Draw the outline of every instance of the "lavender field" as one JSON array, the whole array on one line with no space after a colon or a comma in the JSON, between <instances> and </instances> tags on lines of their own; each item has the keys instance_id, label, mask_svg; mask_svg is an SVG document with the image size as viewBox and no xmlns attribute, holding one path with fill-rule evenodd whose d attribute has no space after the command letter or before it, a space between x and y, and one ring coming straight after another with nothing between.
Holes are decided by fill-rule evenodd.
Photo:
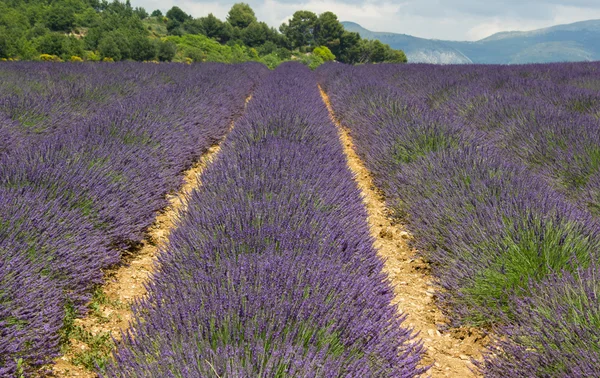
<instances>
[{"instance_id":1,"label":"lavender field","mask_svg":"<svg viewBox=\"0 0 600 378\"><path fill-rule=\"evenodd\" d=\"M179 174L212 145L225 135L233 118L242 112L245 99L267 69L259 65L230 66L209 64L198 67L134 64L96 65L62 65L20 63L1 65L0 74L0 376L13 376L19 359L25 362L25 371L48 363L59 354L63 327L73 313L84 314L92 286L102 282L102 269L118 263L121 255L129 250L143 238L144 231L152 222L156 211L165 206L165 195L179 187L181 180Z\"/></svg>"},{"instance_id":2,"label":"lavender field","mask_svg":"<svg viewBox=\"0 0 600 378\"><path fill-rule=\"evenodd\" d=\"M350 131L359 154L365 162L398 222L405 223L415 237L415 244L431 264L438 291L438 302L450 320L450 326L474 325L494 330L500 341L490 344L484 360L477 363L483 374L490 377L583 377L600 376L599 283L597 279L600 238L598 222L600 199L600 63L516 66L400 66L386 65L355 67L328 65L318 72L320 82L330 96L336 115Z\"/></svg>"},{"instance_id":3,"label":"lavender field","mask_svg":"<svg viewBox=\"0 0 600 378\"><path fill-rule=\"evenodd\" d=\"M116 269L143 242L158 213L167 206L167 195L179 191L186 171L217 143L221 150L201 175L157 260L145 296L135 299L130 327L114 335L116 345L107 366L97 364L93 375L105 377L418 377L438 374L428 338L412 326L411 316L395 298L399 286L413 283L392 281L368 224L369 215L332 117L347 131L398 229L409 230L411 247L428 263L422 278L434 281L435 302L445 316L444 322L429 320L443 334L470 327L491 335L491 342L482 345L483 357L472 361L473 375L492 377L600 377L600 221L600 63L503 66L363 65L325 64L313 72L300 64L285 63L272 72L259 64L89 64L7 63L0 65L0 376L43 376L68 343L67 325L76 317L87 317L93 289L103 286L105 268ZM318 87L328 95L333 111L330 115Z\"/></svg>"}]
</instances>

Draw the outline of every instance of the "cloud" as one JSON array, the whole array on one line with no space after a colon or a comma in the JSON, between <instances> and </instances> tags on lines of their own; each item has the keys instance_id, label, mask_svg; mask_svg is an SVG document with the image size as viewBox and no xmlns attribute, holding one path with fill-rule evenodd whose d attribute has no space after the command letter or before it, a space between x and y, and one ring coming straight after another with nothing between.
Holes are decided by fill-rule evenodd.
<instances>
[{"instance_id":1,"label":"cloud","mask_svg":"<svg viewBox=\"0 0 600 378\"><path fill-rule=\"evenodd\" d=\"M471 0L399 0L395 1L357 0L241 0L250 4L255 11L259 19L276 28L298 10L308 10L318 13L331 11L338 15L340 20L357 22L366 28L375 31L385 31L408 34L426 38L461 40L475 40L483 38L500 31L519 30L530 30L559 24L591 19L600 18L600 0L569 0L568 6L564 0L507 0L493 1ZM166 11L175 4L195 17L200 17L212 13L223 20L232 6L236 1L226 1L210 2L203 0L133 0L133 6L143 6L148 10L159 9Z\"/></svg>"}]
</instances>

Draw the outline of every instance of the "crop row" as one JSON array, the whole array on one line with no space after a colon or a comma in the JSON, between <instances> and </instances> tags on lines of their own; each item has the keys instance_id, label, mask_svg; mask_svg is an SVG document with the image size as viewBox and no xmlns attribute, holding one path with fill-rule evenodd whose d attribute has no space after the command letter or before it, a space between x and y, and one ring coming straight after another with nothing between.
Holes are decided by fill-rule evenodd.
<instances>
[{"instance_id":1,"label":"crop row","mask_svg":"<svg viewBox=\"0 0 600 378\"><path fill-rule=\"evenodd\" d=\"M482 372L491 377L583 377L600 375L600 332L599 271L600 236L597 216L600 202L600 137L599 63L497 67L493 66L449 67L418 65L401 67L388 65L357 67L330 65L319 68L318 75L331 100L335 113L349 129L358 150L398 220L406 223L415 236L417 245L432 263L441 305L454 325L472 324L493 327L503 338L490 346L484 361L479 363Z\"/></svg>"},{"instance_id":2,"label":"crop row","mask_svg":"<svg viewBox=\"0 0 600 378\"><path fill-rule=\"evenodd\" d=\"M290 63L282 65L256 90L244 116L238 121L224 143L218 159L205 170L201 178L203 185L191 194L189 205L160 258L160 269L149 286L149 296L135 306L136 321L117 348L115 364L105 374L113 377L183 376L272 377L409 377L424 372L417 367L423 350L409 330L401 325L403 318L390 303L394 293L382 271L383 264L373 247L360 194L348 168L336 130L320 97L314 74L302 65Z\"/></svg>"},{"instance_id":3,"label":"crop row","mask_svg":"<svg viewBox=\"0 0 600 378\"><path fill-rule=\"evenodd\" d=\"M102 282L102 269L118 263L121 254L140 242L158 210L166 205L165 195L176 190L182 183L181 173L214 143L223 138L234 118L241 113L245 99L266 69L253 65L235 67L213 64L192 67L136 64L96 65L58 65L39 63L4 64L0 74L0 376L13 376L17 368L25 372L51 362L69 336L65 327L76 315L85 313L92 287Z\"/></svg>"}]
</instances>

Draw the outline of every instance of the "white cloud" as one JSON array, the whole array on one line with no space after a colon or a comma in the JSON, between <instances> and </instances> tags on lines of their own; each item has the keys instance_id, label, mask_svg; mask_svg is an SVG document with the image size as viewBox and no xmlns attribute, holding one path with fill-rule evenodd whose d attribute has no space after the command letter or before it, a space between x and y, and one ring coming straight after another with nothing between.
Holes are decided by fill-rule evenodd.
<instances>
[{"instance_id":1,"label":"white cloud","mask_svg":"<svg viewBox=\"0 0 600 378\"><path fill-rule=\"evenodd\" d=\"M521 18L517 19L501 18L496 17L486 21L477 24L468 30L466 37L470 40L476 40L484 38L498 32L507 31L529 31L553 26L563 24L567 24L583 20L600 19L600 9L587 8L559 5L555 5L551 10L552 16L544 20Z\"/></svg>"}]
</instances>

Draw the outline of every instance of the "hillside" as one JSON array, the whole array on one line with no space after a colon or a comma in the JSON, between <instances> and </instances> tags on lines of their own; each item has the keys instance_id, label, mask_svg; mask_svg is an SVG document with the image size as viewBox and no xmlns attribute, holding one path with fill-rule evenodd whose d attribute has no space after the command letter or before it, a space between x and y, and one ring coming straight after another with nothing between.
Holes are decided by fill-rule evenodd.
<instances>
[{"instance_id":1,"label":"hillside","mask_svg":"<svg viewBox=\"0 0 600 378\"><path fill-rule=\"evenodd\" d=\"M359 33L363 38L379 40L395 49L404 49L409 62L417 62L451 64L479 63L490 64L510 64L600 60L600 20L590 20L564 25L559 25L547 28L524 32L520 31L502 32L475 42L434 40L420 38L404 34L384 32L372 32L353 22L346 22L342 23L347 30Z\"/></svg>"}]
</instances>

